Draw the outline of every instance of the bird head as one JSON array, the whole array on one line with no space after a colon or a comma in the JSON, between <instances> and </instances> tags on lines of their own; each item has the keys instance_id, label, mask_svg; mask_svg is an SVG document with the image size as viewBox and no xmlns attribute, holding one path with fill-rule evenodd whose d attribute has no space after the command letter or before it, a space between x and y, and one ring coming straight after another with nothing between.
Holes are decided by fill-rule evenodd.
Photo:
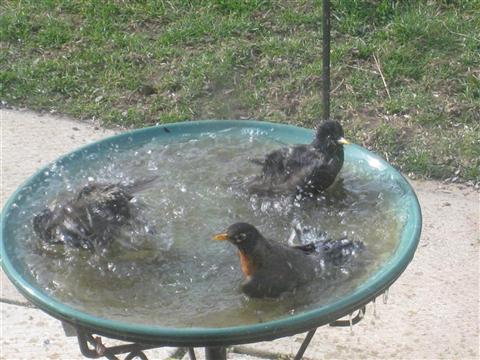
<instances>
[{"instance_id":1,"label":"bird head","mask_svg":"<svg viewBox=\"0 0 480 360\"><path fill-rule=\"evenodd\" d=\"M238 249L247 254L251 252L259 240L263 239L263 237L260 233L254 226L247 223L239 223L241 222L230 225L225 232L218 234L213 237L214 240L221 241L227 240L233 244L238 247Z\"/></svg>"},{"instance_id":2,"label":"bird head","mask_svg":"<svg viewBox=\"0 0 480 360\"><path fill-rule=\"evenodd\" d=\"M50 242L52 237L52 225L54 218L54 212L47 208L38 214L34 216L33 221L33 228L35 232L40 238L41 240L46 242Z\"/></svg>"},{"instance_id":3,"label":"bird head","mask_svg":"<svg viewBox=\"0 0 480 360\"><path fill-rule=\"evenodd\" d=\"M325 121L319 126L317 130L316 137L313 143L313 146L320 149L329 149L333 150L337 149L341 149L344 144L350 144L344 137L344 131L341 125L336 121Z\"/></svg>"}]
</instances>

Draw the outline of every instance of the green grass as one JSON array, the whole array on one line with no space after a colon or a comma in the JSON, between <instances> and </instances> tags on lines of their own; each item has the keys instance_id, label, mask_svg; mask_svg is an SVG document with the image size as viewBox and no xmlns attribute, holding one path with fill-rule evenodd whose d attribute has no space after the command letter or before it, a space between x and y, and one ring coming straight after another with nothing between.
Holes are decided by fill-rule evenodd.
<instances>
[{"instance_id":1,"label":"green grass","mask_svg":"<svg viewBox=\"0 0 480 360\"><path fill-rule=\"evenodd\" d=\"M53 110L81 119L98 118L107 126L115 124L127 127L139 127L159 123L208 118L254 118L313 127L319 121L321 110L321 1L272 1L252 0L237 2L223 0L183 1L159 1L5 0L0 5L0 100L14 106L26 106L35 110ZM378 152L404 171L418 176L442 179L456 176L463 180L480 181L480 12L480 0L395 1L391 0L332 0L332 115L344 123L349 136L355 141Z\"/></svg>"}]
</instances>

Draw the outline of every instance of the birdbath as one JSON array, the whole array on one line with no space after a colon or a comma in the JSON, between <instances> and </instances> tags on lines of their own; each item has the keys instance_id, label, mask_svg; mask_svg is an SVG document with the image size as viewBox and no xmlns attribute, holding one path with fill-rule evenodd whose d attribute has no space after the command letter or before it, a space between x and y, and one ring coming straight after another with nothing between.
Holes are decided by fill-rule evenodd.
<instances>
[{"instance_id":1,"label":"birdbath","mask_svg":"<svg viewBox=\"0 0 480 360\"><path fill-rule=\"evenodd\" d=\"M398 195L391 204L389 211L402 217L403 224L396 237L394 249L380 266L359 284L339 298L334 298L324 304L259 323L206 327L185 325L165 326L160 322L152 324L136 322L127 318L123 320L97 315L83 308L65 303L42 286L30 273L23 254L22 237L18 236L17 225L22 222L22 209L28 207L32 194L41 194L43 185L48 178L55 175L50 165L39 171L18 188L5 205L1 215L1 261L3 269L11 281L23 295L40 309L63 322L78 338L84 356L93 357L105 356L114 360L117 354L129 352L128 359L138 356L146 359L141 350L162 346L189 347L205 347L208 360L226 358L225 346L265 341L310 331L297 356L301 357L316 328L328 324L346 325L337 320L360 309L386 291L405 269L414 256L421 232L421 212L415 193L404 177L382 158L357 145L347 145L345 149L345 167L355 164L361 171L378 179L384 184L398 189ZM313 130L287 125L255 121L224 121L207 120L172 124L147 128L124 133L89 145L55 160L53 168L61 168L75 173L75 169L88 167L93 155L98 156L113 149L117 152L128 151L137 144L144 144L150 142L171 143L197 138L208 132L221 139L231 128L247 140L253 132L286 144L310 143L314 135ZM107 349L93 334L131 342L131 344Z\"/></svg>"},{"instance_id":2,"label":"birdbath","mask_svg":"<svg viewBox=\"0 0 480 360\"><path fill-rule=\"evenodd\" d=\"M199 138L205 133L220 139L233 129L248 141L255 134L262 134L263 138L286 144L310 143L314 135L313 130L287 125L255 121L196 121L158 126L124 133L89 145L64 156L35 174L16 190L7 202L1 214L1 265L10 280L25 297L45 312L61 321L67 336L77 336L82 355L91 358L105 357L109 359L118 359L117 354L127 354L125 360L136 358L147 359L144 350L165 346L188 347L191 360L195 358L193 347L205 347L206 360L226 360L226 347L232 345L267 341L304 332L308 332L294 359L301 359L317 328L324 325L345 326L354 324L362 319L366 305L387 290L392 283L399 277L413 257L420 237L421 227L421 212L415 193L404 177L380 157L357 145L350 145L345 148L345 167L354 164L360 172L381 181L385 188L395 188L398 196L393 197L386 212L403 219L401 228L395 233L393 249L378 267L359 283L338 297L334 297L325 302L306 307L292 314L284 314L256 323L231 323L226 326L202 326L187 324L167 325L160 321L153 323L139 322L133 317L120 319L95 313L86 307L68 304L56 296L33 276L25 259L26 246L22 242L27 240L17 231L20 224L27 226L24 209L29 207L31 196L42 194L45 190L43 186L51 178L58 175L55 171L59 169L74 174L81 168L88 168L98 158L111 151L126 152L145 143L174 143ZM328 120L330 116L330 5L328 0L323 0L323 120ZM121 340L129 343L124 345L105 347L100 337L94 335ZM348 322L338 319L350 315ZM352 316L358 309L357 316Z\"/></svg>"}]
</instances>

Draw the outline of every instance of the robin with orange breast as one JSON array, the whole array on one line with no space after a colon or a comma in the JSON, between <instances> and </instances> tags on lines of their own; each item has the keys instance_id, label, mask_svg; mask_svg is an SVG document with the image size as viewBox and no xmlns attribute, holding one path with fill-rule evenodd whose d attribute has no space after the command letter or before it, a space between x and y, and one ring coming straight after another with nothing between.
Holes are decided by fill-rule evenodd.
<instances>
[{"instance_id":1,"label":"robin with orange breast","mask_svg":"<svg viewBox=\"0 0 480 360\"><path fill-rule=\"evenodd\" d=\"M350 144L344 137L343 127L337 121L325 121L318 127L315 138L311 144L285 147L270 153L262 160L256 159L252 161L262 166L261 174L254 179L248 186L250 192L260 194L289 193L305 193L312 194L324 190L332 185L343 165L344 159L343 144Z\"/></svg>"},{"instance_id":2,"label":"robin with orange breast","mask_svg":"<svg viewBox=\"0 0 480 360\"><path fill-rule=\"evenodd\" d=\"M246 295L256 298L275 298L285 292L294 290L298 287L311 281L320 276L332 266L341 266L346 263L363 248L363 244L358 242L345 239L339 240L329 240L316 244L312 243L299 246L290 246L265 238L254 226L247 223L234 223L224 232L214 236L214 240L223 241L227 240L237 247L242 271L245 277L241 288Z\"/></svg>"}]
</instances>

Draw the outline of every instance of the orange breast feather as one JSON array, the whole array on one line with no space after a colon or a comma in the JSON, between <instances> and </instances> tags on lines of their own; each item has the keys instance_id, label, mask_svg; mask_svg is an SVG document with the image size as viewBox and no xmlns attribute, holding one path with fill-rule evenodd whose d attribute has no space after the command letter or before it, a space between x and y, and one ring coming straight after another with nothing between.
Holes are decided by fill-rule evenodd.
<instances>
[{"instance_id":1,"label":"orange breast feather","mask_svg":"<svg viewBox=\"0 0 480 360\"><path fill-rule=\"evenodd\" d=\"M245 254L241 251L237 252L239 254L242 272L244 273L245 277L249 277L250 276L254 273L255 269L255 267L252 260L249 256Z\"/></svg>"}]
</instances>

